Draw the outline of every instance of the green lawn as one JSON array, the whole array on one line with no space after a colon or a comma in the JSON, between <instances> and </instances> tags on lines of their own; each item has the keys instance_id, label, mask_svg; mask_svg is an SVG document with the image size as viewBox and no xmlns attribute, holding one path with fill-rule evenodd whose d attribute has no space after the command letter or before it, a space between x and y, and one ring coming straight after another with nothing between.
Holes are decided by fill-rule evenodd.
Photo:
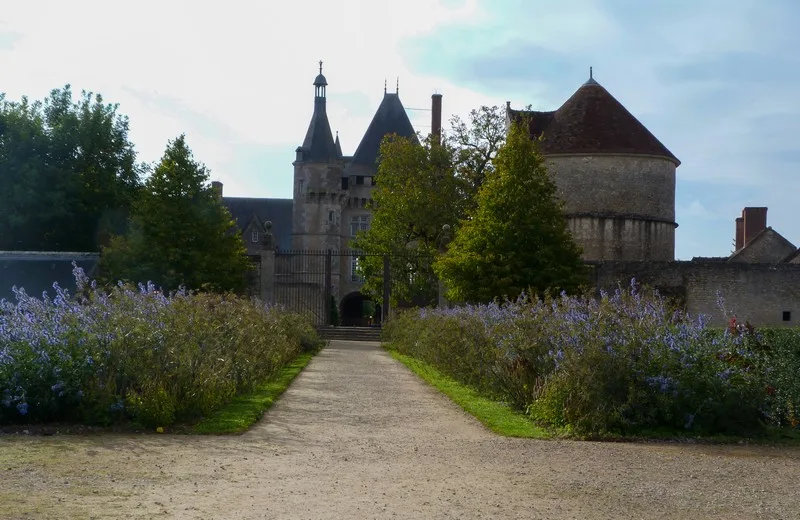
<instances>
[{"instance_id":1,"label":"green lawn","mask_svg":"<svg viewBox=\"0 0 800 520\"><path fill-rule=\"evenodd\" d=\"M495 433L506 436L514 437L544 439L554 437L555 433L537 425L525 415L512 409L506 405L480 395L473 389L454 380L427 363L393 350L388 350L392 357L402 363L418 376L444 394Z\"/></svg>"},{"instance_id":2,"label":"green lawn","mask_svg":"<svg viewBox=\"0 0 800 520\"><path fill-rule=\"evenodd\" d=\"M277 375L259 387L252 393L239 396L210 416L202 420L191 429L189 433L202 434L228 434L243 433L259 420L314 357L314 353L305 353L300 355L291 363L279 371Z\"/></svg>"}]
</instances>

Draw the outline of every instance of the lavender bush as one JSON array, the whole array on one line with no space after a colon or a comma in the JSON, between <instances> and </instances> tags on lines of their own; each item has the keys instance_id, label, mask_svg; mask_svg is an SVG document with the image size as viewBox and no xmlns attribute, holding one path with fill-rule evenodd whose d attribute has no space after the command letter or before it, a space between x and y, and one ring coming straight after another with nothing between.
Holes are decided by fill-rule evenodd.
<instances>
[{"instance_id":1,"label":"lavender bush","mask_svg":"<svg viewBox=\"0 0 800 520\"><path fill-rule=\"evenodd\" d=\"M252 389L294 358L301 349L316 342L316 333L305 319L253 301L229 295L196 294L181 290L167 297L150 284L136 287L121 284L109 291L101 290L76 266L77 295L73 295L54 284L56 297L35 298L15 288L16 302L0 300L0 424L30 422L63 421L107 424L119 420L132 420L148 426L167 426L178 420L186 420L206 414L235 395Z\"/></svg>"},{"instance_id":2,"label":"lavender bush","mask_svg":"<svg viewBox=\"0 0 800 520\"><path fill-rule=\"evenodd\" d=\"M386 335L393 348L431 363L458 380L506 401L547 425L565 428L580 434L629 433L657 429L678 430L707 433L749 433L767 424L796 424L800 387L795 374L800 366L800 333L796 330L772 331L766 336L744 327L732 327L726 330L708 328L705 317L692 317L673 308L655 292L641 290L633 280L630 287L596 298L592 296L529 299L447 309L423 309L402 314L388 325Z\"/></svg>"}]
</instances>

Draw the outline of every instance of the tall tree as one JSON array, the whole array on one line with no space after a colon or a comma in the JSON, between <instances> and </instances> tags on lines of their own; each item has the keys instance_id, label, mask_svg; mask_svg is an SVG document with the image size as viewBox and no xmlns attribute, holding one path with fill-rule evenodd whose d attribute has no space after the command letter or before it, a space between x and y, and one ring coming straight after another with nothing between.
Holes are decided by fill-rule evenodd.
<instances>
[{"instance_id":1,"label":"tall tree","mask_svg":"<svg viewBox=\"0 0 800 520\"><path fill-rule=\"evenodd\" d=\"M379 301L382 297L382 255L392 256L393 303L406 302L425 304L436 301L437 285L431 262L450 236L444 227L454 228L474 203L474 195L486 174L492 171L494 157L505 136L505 116L498 107L481 107L471 112L466 122L457 117L451 119L452 131L439 140L429 137L420 143L390 135L385 139L380 149L376 187L373 191L374 211L370 229L359 234L352 246L368 254L359 261L359 266L365 277L365 291Z\"/></svg>"},{"instance_id":2,"label":"tall tree","mask_svg":"<svg viewBox=\"0 0 800 520\"><path fill-rule=\"evenodd\" d=\"M131 203L140 185L142 166L136 164L136 154L128 136L128 119L117 113L118 105L104 104L102 96L82 91L80 101L74 102L71 88L68 84L62 89L54 89L43 102L29 103L26 98L17 103L0 100L0 180L6 186L16 186L14 193L7 192L0 195L3 207L13 208L13 212L0 212L0 248L14 249L93 251L108 240L111 233L123 232Z\"/></svg>"},{"instance_id":3,"label":"tall tree","mask_svg":"<svg viewBox=\"0 0 800 520\"><path fill-rule=\"evenodd\" d=\"M465 302L486 302L502 297L516 298L521 292L530 290L539 293L552 289L573 291L585 282L585 272L580 253L569 232L563 210L563 203L557 197L556 186L549 177L537 143L530 139L526 128L517 122L510 129L504 145L500 147L494 162L495 171L486 176L477 194L476 205L469 218L462 222L446 254L437 259L435 270L447 284L449 299Z\"/></svg>"},{"instance_id":4,"label":"tall tree","mask_svg":"<svg viewBox=\"0 0 800 520\"><path fill-rule=\"evenodd\" d=\"M203 289L217 291L240 290L244 288L246 274L250 266L244 244L227 209L209 183L209 173L205 166L195 161L183 135L169 143L163 156L134 203L130 229L126 235L114 237L109 246L102 250L100 265L101 277L107 281L126 280L137 282L151 281L168 290L183 286L192 289Z\"/></svg>"},{"instance_id":5,"label":"tall tree","mask_svg":"<svg viewBox=\"0 0 800 520\"><path fill-rule=\"evenodd\" d=\"M393 303L402 302L427 303L436 299L436 285L432 267L432 260L442 239L442 226L455 225L462 213L464 182L456 176L453 166L454 151L450 146L428 139L421 144L403 137L389 136L381 143L376 185L372 193L374 211L370 228L358 235L351 247L369 254L360 260L360 267L365 277L365 291L380 301L382 297L383 261L381 255L392 256Z\"/></svg>"},{"instance_id":6,"label":"tall tree","mask_svg":"<svg viewBox=\"0 0 800 520\"><path fill-rule=\"evenodd\" d=\"M497 152L505 139L506 127L505 113L499 106L482 106L471 111L467 123L455 115L451 120L451 133L446 136L447 141L455 151L454 163L458 176L464 180L466 189L465 196L468 200L467 208L473 204L478 190L483 182L484 178L494 170L494 160Z\"/></svg>"}]
</instances>

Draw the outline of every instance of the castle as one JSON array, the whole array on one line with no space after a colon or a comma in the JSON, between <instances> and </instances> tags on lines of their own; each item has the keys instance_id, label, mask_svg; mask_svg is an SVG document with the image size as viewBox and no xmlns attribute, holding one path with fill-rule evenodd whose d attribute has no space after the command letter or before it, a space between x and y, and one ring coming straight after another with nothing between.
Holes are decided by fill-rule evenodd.
<instances>
[{"instance_id":1,"label":"castle","mask_svg":"<svg viewBox=\"0 0 800 520\"><path fill-rule=\"evenodd\" d=\"M587 263L592 266L592 281L597 288L612 289L635 278L681 301L689 312L710 315L714 324L725 324L725 318L717 308L717 292L721 292L730 309L760 325L796 325L800 308L800 249L767 225L767 208L746 207L734 223L735 250L732 255L675 262L675 204L676 170L681 162L589 73L590 77L562 106L553 111L516 111L506 102L506 123L525 119L532 138L541 138L541 148L550 174L564 203L569 228ZM345 252L334 256L329 266L314 268L308 264L314 257L304 258L300 269L306 278L297 278L292 270L282 271L274 251L346 251L351 237L371 224L370 200L377 170L376 162L381 141L388 133L416 139L416 133L396 92L386 92L353 156L343 156L338 134L334 139L327 113L327 78L320 71L314 80L313 112L304 140L295 152L292 199L223 197L221 182L212 182L240 228L250 256L261 262L260 295L274 294L280 281L293 298L320 301L333 299L344 314L349 305L355 314L366 299L359 291L362 283L357 274L357 257ZM432 95L432 134L441 132L442 95ZM15 253L0 257L4 275L14 262L33 262L39 255ZM41 257L55 270L58 259L48 253ZM305 286L316 287L301 298L296 295ZM328 307L314 310L318 316L327 316ZM319 276L312 283L307 276L312 272ZM282 259L289 263L293 257L287 252Z\"/></svg>"},{"instance_id":2,"label":"castle","mask_svg":"<svg viewBox=\"0 0 800 520\"><path fill-rule=\"evenodd\" d=\"M761 324L790 325L797 322L791 311L800 312L800 250L766 224L766 208L745 208L735 227L736 250L731 256L675 261L675 194L678 159L591 75L563 105L554 111L516 111L506 102L506 124L525 118L532 138L539 138L548 170L562 197L570 231L583 252L583 259L592 266L595 286L609 288L635 277L682 301L690 312L709 314L720 324L725 321L716 308L717 290L721 290L732 308ZM384 97L353 156L343 156L338 136L334 138L326 111L327 80L320 70L314 81L313 113L302 145L297 148L294 163L294 191L292 199L223 198L243 232L250 255L260 251L259 238L271 231L278 249L346 251L350 238L370 224L369 202L377 168L376 161L382 136L393 133L416 140L416 134L397 93L384 92ZM355 271L356 258L335 257L331 278L332 294L339 302L357 294L361 283ZM432 132L441 132L441 94L432 95ZM272 222L272 230L264 228L266 221Z\"/></svg>"}]
</instances>

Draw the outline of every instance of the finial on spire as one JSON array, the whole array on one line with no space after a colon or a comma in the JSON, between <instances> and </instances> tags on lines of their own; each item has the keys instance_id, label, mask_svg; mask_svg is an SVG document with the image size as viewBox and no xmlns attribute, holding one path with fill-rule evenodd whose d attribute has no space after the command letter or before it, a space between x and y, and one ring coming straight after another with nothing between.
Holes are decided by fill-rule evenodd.
<instances>
[{"instance_id":1,"label":"finial on spire","mask_svg":"<svg viewBox=\"0 0 800 520\"><path fill-rule=\"evenodd\" d=\"M319 73L322 74L323 62L321 59L319 62Z\"/></svg>"},{"instance_id":2,"label":"finial on spire","mask_svg":"<svg viewBox=\"0 0 800 520\"><path fill-rule=\"evenodd\" d=\"M396 82L396 94L399 94L399 77L398 75Z\"/></svg>"},{"instance_id":3,"label":"finial on spire","mask_svg":"<svg viewBox=\"0 0 800 520\"><path fill-rule=\"evenodd\" d=\"M594 67L590 66L590 78L589 78L590 80L593 79L593 68Z\"/></svg>"},{"instance_id":4,"label":"finial on spire","mask_svg":"<svg viewBox=\"0 0 800 520\"><path fill-rule=\"evenodd\" d=\"M387 91L387 80L385 77L384 86L384 92L386 95Z\"/></svg>"}]
</instances>

